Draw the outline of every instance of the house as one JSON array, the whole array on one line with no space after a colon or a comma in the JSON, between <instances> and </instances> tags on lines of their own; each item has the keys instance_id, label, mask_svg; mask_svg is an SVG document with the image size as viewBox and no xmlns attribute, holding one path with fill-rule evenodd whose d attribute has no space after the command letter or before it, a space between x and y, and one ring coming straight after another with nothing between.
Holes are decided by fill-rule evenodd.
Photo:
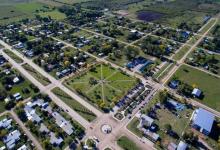
<instances>
[{"instance_id":1,"label":"house","mask_svg":"<svg viewBox=\"0 0 220 150\"><path fill-rule=\"evenodd\" d=\"M148 127L152 125L154 121L155 120L150 117L146 115L142 114L141 116L140 125L141 127L146 126Z\"/></svg>"},{"instance_id":2,"label":"house","mask_svg":"<svg viewBox=\"0 0 220 150\"><path fill-rule=\"evenodd\" d=\"M168 98L166 105L168 108L173 109L177 111L180 111L184 109L186 107L184 105L170 98Z\"/></svg>"},{"instance_id":3,"label":"house","mask_svg":"<svg viewBox=\"0 0 220 150\"><path fill-rule=\"evenodd\" d=\"M20 42L14 46L14 48L19 49L20 49L24 48L24 44Z\"/></svg>"},{"instance_id":4,"label":"house","mask_svg":"<svg viewBox=\"0 0 220 150\"><path fill-rule=\"evenodd\" d=\"M214 114L211 113L204 109L200 108L198 109L196 109L193 114L192 121L192 127L198 130L202 133L206 135L209 135L210 131L211 133L212 128L215 118Z\"/></svg>"},{"instance_id":5,"label":"house","mask_svg":"<svg viewBox=\"0 0 220 150\"><path fill-rule=\"evenodd\" d=\"M13 83L16 84L20 82L20 79L18 77L14 77L13 79Z\"/></svg>"},{"instance_id":6,"label":"house","mask_svg":"<svg viewBox=\"0 0 220 150\"><path fill-rule=\"evenodd\" d=\"M11 125L12 119L9 119L5 118L1 120L0 123L0 128L10 129L12 126Z\"/></svg>"},{"instance_id":7,"label":"house","mask_svg":"<svg viewBox=\"0 0 220 150\"><path fill-rule=\"evenodd\" d=\"M200 89L196 88L194 88L192 92L192 95L198 98L201 96L202 92Z\"/></svg>"},{"instance_id":8,"label":"house","mask_svg":"<svg viewBox=\"0 0 220 150\"><path fill-rule=\"evenodd\" d=\"M177 150L186 150L188 146L185 142L181 141L180 142L177 147Z\"/></svg>"},{"instance_id":9,"label":"house","mask_svg":"<svg viewBox=\"0 0 220 150\"><path fill-rule=\"evenodd\" d=\"M56 134L52 132L51 131L49 135L50 137L50 143L53 145L58 145L59 146L63 141L64 140L60 137L57 138L55 135Z\"/></svg>"},{"instance_id":10,"label":"house","mask_svg":"<svg viewBox=\"0 0 220 150\"><path fill-rule=\"evenodd\" d=\"M176 150L177 149L177 145L175 143L171 142L168 146L167 149L170 150Z\"/></svg>"},{"instance_id":11,"label":"house","mask_svg":"<svg viewBox=\"0 0 220 150\"><path fill-rule=\"evenodd\" d=\"M40 132L49 133L50 132L48 128L42 123L40 125L40 129L39 130Z\"/></svg>"},{"instance_id":12,"label":"house","mask_svg":"<svg viewBox=\"0 0 220 150\"><path fill-rule=\"evenodd\" d=\"M177 80L173 80L169 83L169 87L173 89L176 89L179 85L179 81Z\"/></svg>"},{"instance_id":13,"label":"house","mask_svg":"<svg viewBox=\"0 0 220 150\"><path fill-rule=\"evenodd\" d=\"M22 99L22 95L21 97L20 93L15 93L13 96L13 98L17 101Z\"/></svg>"},{"instance_id":14,"label":"house","mask_svg":"<svg viewBox=\"0 0 220 150\"><path fill-rule=\"evenodd\" d=\"M68 121L64 118L58 113L57 112L53 112L52 115L55 119L56 124L66 132L66 134L71 135L73 132L73 127L69 121Z\"/></svg>"},{"instance_id":15,"label":"house","mask_svg":"<svg viewBox=\"0 0 220 150\"><path fill-rule=\"evenodd\" d=\"M40 116L37 115L35 111L36 110L31 107L27 105L26 105L24 109L25 112L28 119L29 120L31 120L33 122L40 123L42 119L41 120Z\"/></svg>"},{"instance_id":16,"label":"house","mask_svg":"<svg viewBox=\"0 0 220 150\"><path fill-rule=\"evenodd\" d=\"M27 146L25 144L23 145L19 148L16 150L28 150Z\"/></svg>"},{"instance_id":17,"label":"house","mask_svg":"<svg viewBox=\"0 0 220 150\"><path fill-rule=\"evenodd\" d=\"M150 140L154 142L158 141L160 137L159 134L152 132L151 131L146 129L142 129L144 133L144 135L146 135Z\"/></svg>"},{"instance_id":18,"label":"house","mask_svg":"<svg viewBox=\"0 0 220 150\"><path fill-rule=\"evenodd\" d=\"M3 138L3 141L6 145L7 149L13 149L17 141L20 140L21 133L17 130L13 130L15 131L10 132L7 136Z\"/></svg>"}]
</instances>

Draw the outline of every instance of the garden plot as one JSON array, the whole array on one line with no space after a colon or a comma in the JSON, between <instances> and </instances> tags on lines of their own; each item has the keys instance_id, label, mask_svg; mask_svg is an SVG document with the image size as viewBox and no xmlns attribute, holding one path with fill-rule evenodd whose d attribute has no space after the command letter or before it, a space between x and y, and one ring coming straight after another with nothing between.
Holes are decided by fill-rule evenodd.
<instances>
[{"instance_id":1,"label":"garden plot","mask_svg":"<svg viewBox=\"0 0 220 150\"><path fill-rule=\"evenodd\" d=\"M74 77L70 78L65 81L65 85L69 87L70 89L74 90L81 95L85 97L91 102L98 106L102 109L104 110L108 110L112 108L127 92L137 84L137 80L135 78L131 77L124 73L109 66L104 64L100 64L100 65L93 67L89 70L87 72L83 73L79 76Z\"/></svg>"}]
</instances>

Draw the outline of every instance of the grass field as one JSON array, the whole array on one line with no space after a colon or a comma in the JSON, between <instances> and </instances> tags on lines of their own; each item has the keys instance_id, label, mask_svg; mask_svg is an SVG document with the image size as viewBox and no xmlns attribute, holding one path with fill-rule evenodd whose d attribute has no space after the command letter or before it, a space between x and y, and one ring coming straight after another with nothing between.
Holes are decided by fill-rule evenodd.
<instances>
[{"instance_id":1,"label":"grass field","mask_svg":"<svg viewBox=\"0 0 220 150\"><path fill-rule=\"evenodd\" d=\"M19 63L23 63L23 60L12 52L10 50L6 49L3 51L16 62Z\"/></svg>"},{"instance_id":2,"label":"grass field","mask_svg":"<svg viewBox=\"0 0 220 150\"><path fill-rule=\"evenodd\" d=\"M202 90L204 95L204 98L201 100L197 100L200 102L210 107L219 111L220 111L220 103L219 99L220 95L220 78L218 78L204 72L195 69L185 65L184 65L180 67L174 75L175 76L180 80L181 80L193 86L195 86Z\"/></svg>"},{"instance_id":3,"label":"grass field","mask_svg":"<svg viewBox=\"0 0 220 150\"><path fill-rule=\"evenodd\" d=\"M120 137L117 141L117 143L122 149L127 150L139 150L140 148L131 140L127 137L125 136Z\"/></svg>"},{"instance_id":4,"label":"grass field","mask_svg":"<svg viewBox=\"0 0 220 150\"><path fill-rule=\"evenodd\" d=\"M88 71L77 77L69 78L65 83L70 89L74 89L75 90L79 93L87 98L88 100L102 108L111 108L113 107L115 102L116 102L126 94L128 90L135 86L137 82L137 80L136 79L125 74L120 71L113 68L107 65L102 64L95 67L94 67Z\"/></svg>"},{"instance_id":5,"label":"grass field","mask_svg":"<svg viewBox=\"0 0 220 150\"><path fill-rule=\"evenodd\" d=\"M186 45L184 45L173 57L174 60L180 60L187 52L190 48L190 46Z\"/></svg>"},{"instance_id":6,"label":"grass field","mask_svg":"<svg viewBox=\"0 0 220 150\"><path fill-rule=\"evenodd\" d=\"M50 84L51 83L49 79L45 77L34 69L34 68L27 64L25 64L21 66L26 70L37 80L45 86Z\"/></svg>"},{"instance_id":7,"label":"grass field","mask_svg":"<svg viewBox=\"0 0 220 150\"><path fill-rule=\"evenodd\" d=\"M59 88L55 88L51 91L56 95L65 103L78 113L87 120L89 121L93 121L96 117L95 114L94 114L89 110L82 105L74 99L69 96L69 95L64 92Z\"/></svg>"},{"instance_id":8,"label":"grass field","mask_svg":"<svg viewBox=\"0 0 220 150\"><path fill-rule=\"evenodd\" d=\"M49 16L53 19L57 20L61 20L66 18L66 15L56 10L53 11L46 12L42 12L38 14L42 17L48 17Z\"/></svg>"},{"instance_id":9,"label":"grass field","mask_svg":"<svg viewBox=\"0 0 220 150\"><path fill-rule=\"evenodd\" d=\"M5 102L4 101L0 101L0 113L4 112L5 110Z\"/></svg>"},{"instance_id":10,"label":"grass field","mask_svg":"<svg viewBox=\"0 0 220 150\"><path fill-rule=\"evenodd\" d=\"M51 3L55 3L52 1L51 2L47 1L47 2L39 0L40 1L34 0L28 1L28 2L23 0L17 1L14 0L9 2L3 0L2 5L0 0L0 24L8 24L8 23L20 21L20 20L28 18L34 18L36 14L38 14L44 17L48 16L48 15L52 17L50 18L57 19L61 19L65 18L65 15L59 12L55 9L56 10L52 10L52 6L53 7L55 6Z\"/></svg>"},{"instance_id":11,"label":"grass field","mask_svg":"<svg viewBox=\"0 0 220 150\"><path fill-rule=\"evenodd\" d=\"M142 132L136 127L138 126L140 122L138 118L136 117L134 117L127 126L127 129L134 133L136 135L141 138L143 136Z\"/></svg>"},{"instance_id":12,"label":"grass field","mask_svg":"<svg viewBox=\"0 0 220 150\"><path fill-rule=\"evenodd\" d=\"M214 24L216 20L214 19L211 20L197 33L202 34L203 34Z\"/></svg>"},{"instance_id":13,"label":"grass field","mask_svg":"<svg viewBox=\"0 0 220 150\"><path fill-rule=\"evenodd\" d=\"M192 37L191 38L191 39L186 43L192 45L196 43L199 39L200 38L202 37L199 35L195 35Z\"/></svg>"}]
</instances>

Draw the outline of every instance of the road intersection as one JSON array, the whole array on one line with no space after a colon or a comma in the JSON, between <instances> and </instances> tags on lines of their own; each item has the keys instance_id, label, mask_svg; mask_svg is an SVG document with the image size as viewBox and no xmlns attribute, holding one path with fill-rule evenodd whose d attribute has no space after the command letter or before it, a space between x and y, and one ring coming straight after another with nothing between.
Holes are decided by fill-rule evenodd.
<instances>
[{"instance_id":1,"label":"road intersection","mask_svg":"<svg viewBox=\"0 0 220 150\"><path fill-rule=\"evenodd\" d=\"M103 149L108 146L116 150L120 149L116 142L120 136L125 135L134 141L142 149L154 149L153 143L149 141L144 141L132 133L127 129L127 126L130 121L127 117L121 121L119 121L114 118L112 113L106 114L102 112L89 103L81 97L63 85L61 81L54 78L33 62L14 49L9 45L3 41L0 41L0 44L4 46L7 50L8 49L23 60L24 62L28 64L41 74L50 80L51 84L44 86L38 81L19 64L17 63L11 58L3 51L1 51L2 55L17 69L28 79L39 88L41 92L49 95L55 103L63 109L74 119L86 128L86 138L96 136L99 140L98 148ZM184 64L184 61L187 56L201 41L208 33L211 29L216 23L216 22L203 34L201 36L194 45L192 45L189 51L181 58L170 72L163 81L162 84L156 82L151 79L147 79L135 72L133 72L123 67L121 67L113 63L108 61L104 58L100 58L88 52L84 52L88 55L94 58L99 62L110 64L112 67L120 69L126 72L126 73L139 79L145 84L147 83L154 88L153 89L144 101L134 110L132 114L132 119L136 115L143 104L151 100L151 99L156 92L160 90L167 89L175 94L177 94L165 86L165 84L181 65ZM69 94L72 98L76 100L88 109L94 113L98 117L92 122L88 122L76 112L73 110L55 95L51 90L56 87L58 87L64 91L64 92ZM219 112L216 111L200 103L190 99L188 99L191 103L195 105L206 109L212 112L217 116L220 116ZM104 124L109 124L112 128L112 132L107 135L101 132L101 126ZM76 48L75 46L59 39L55 38L54 39L63 43L67 46L71 47ZM38 149L42 149L42 148L36 141L34 142ZM127 45L131 45L127 42L119 41ZM93 33L96 35L105 36L95 32ZM17 117L12 113L15 118ZM19 120L17 120L19 123L20 126Z\"/></svg>"}]
</instances>

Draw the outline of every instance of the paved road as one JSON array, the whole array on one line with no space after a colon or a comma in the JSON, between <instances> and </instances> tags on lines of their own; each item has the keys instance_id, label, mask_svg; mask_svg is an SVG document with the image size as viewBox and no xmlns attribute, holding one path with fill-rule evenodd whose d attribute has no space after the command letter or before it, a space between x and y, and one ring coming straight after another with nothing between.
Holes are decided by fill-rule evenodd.
<instances>
[{"instance_id":1,"label":"paved road","mask_svg":"<svg viewBox=\"0 0 220 150\"><path fill-rule=\"evenodd\" d=\"M171 78L176 71L177 71L181 64L183 64L185 59L186 59L186 58L197 46L204 38L214 26L217 22L217 20L215 20L215 22L211 25L213 26L210 26L208 30L203 34L202 35L195 43L195 44L191 46L191 47L180 60L177 61L177 66L176 64L168 74L166 77L167 78L164 78L162 82L163 82L163 85L167 84L166 83L170 78L170 76ZM212 20L216 18L213 18L209 20L210 21L206 23L208 23ZM187 45L187 44L188 43L184 44Z\"/></svg>"},{"instance_id":2,"label":"paved road","mask_svg":"<svg viewBox=\"0 0 220 150\"><path fill-rule=\"evenodd\" d=\"M39 88L41 92L42 92L50 96L53 101L59 106L63 109L68 111L67 113L75 120L80 123L80 124L86 128L88 128L90 124L87 120L86 120L73 110L61 100L54 94L49 90L47 89L47 85L46 87L43 85L38 81L28 72L19 64L17 63L5 53L2 50L2 54L13 66L15 68L29 80ZM8 49L11 47L7 47ZM24 61L26 60L24 59L23 59ZM14 52L13 49L12 51Z\"/></svg>"},{"instance_id":3,"label":"paved road","mask_svg":"<svg viewBox=\"0 0 220 150\"><path fill-rule=\"evenodd\" d=\"M24 62L28 64L41 74L45 77L49 79L52 82L50 83L58 87L64 91L65 92L69 94L72 98L76 100L91 111L99 117L100 116L103 114L102 112L98 110L93 106L89 103L84 100L84 99L79 96L63 85L60 81L56 79L46 72L41 68L29 59L23 56L22 54L15 50L13 50L11 46L1 40L0 39L0 44L1 44L18 56L23 59Z\"/></svg>"},{"instance_id":4,"label":"paved road","mask_svg":"<svg viewBox=\"0 0 220 150\"><path fill-rule=\"evenodd\" d=\"M10 111L10 113L15 121L20 125L18 126L22 128L22 129L26 134L29 138L34 144L38 150L43 150L42 146L40 145L38 141L30 132L21 121L16 114L12 111Z\"/></svg>"}]
</instances>

